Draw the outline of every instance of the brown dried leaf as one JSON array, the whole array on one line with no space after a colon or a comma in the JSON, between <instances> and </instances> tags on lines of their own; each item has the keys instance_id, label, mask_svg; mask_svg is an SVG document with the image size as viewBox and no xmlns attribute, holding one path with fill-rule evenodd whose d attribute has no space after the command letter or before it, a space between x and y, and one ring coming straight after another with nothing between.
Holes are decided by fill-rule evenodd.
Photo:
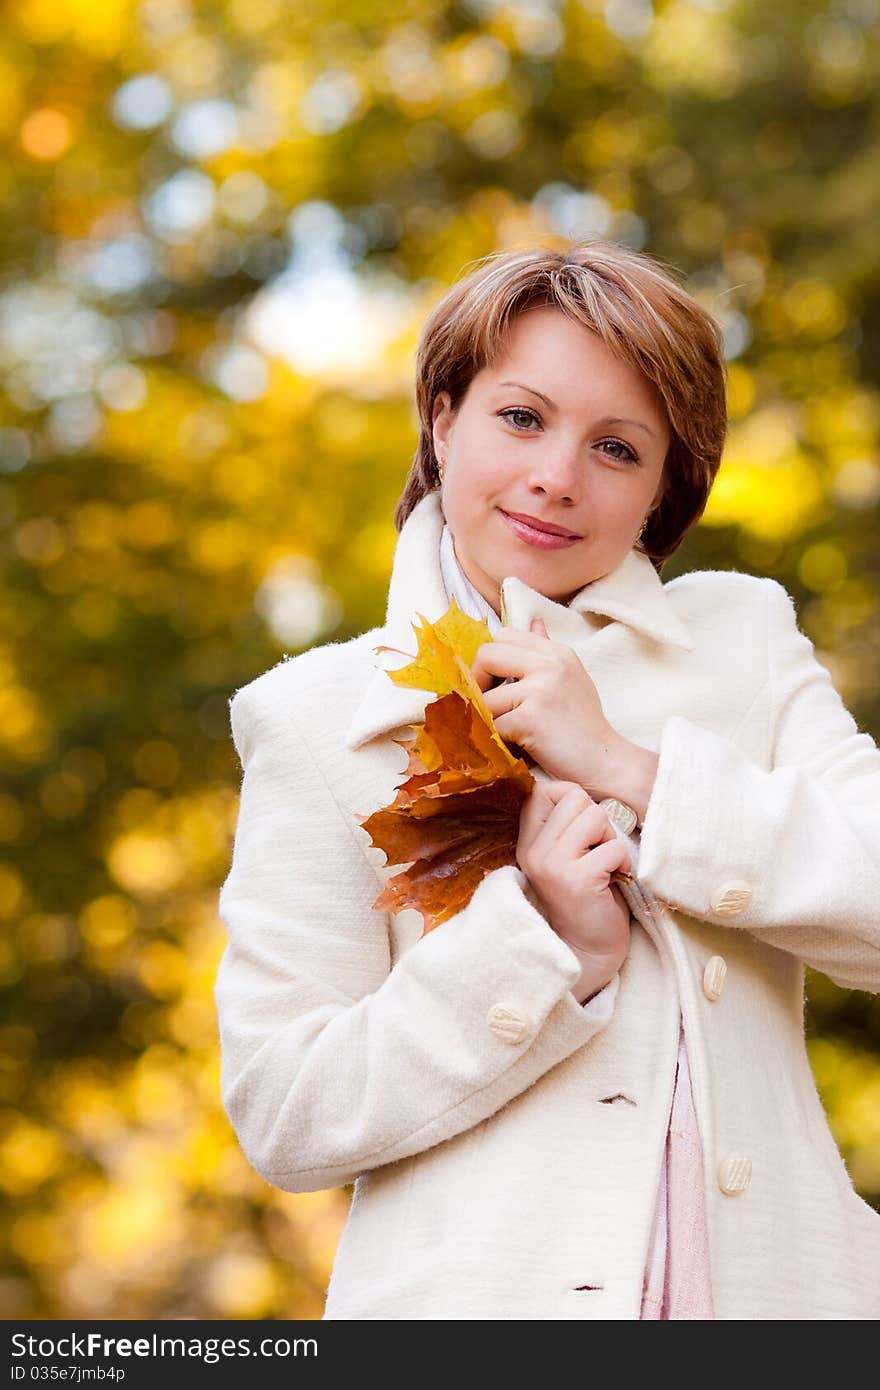
<instances>
[{"instance_id":1,"label":"brown dried leaf","mask_svg":"<svg viewBox=\"0 0 880 1390\"><path fill-rule=\"evenodd\" d=\"M525 760L512 751L498 732L469 665L481 643L492 640L487 626L464 615L452 598L447 614L433 625L420 614L422 629L415 629L420 650L410 665L387 673L397 683L443 693L426 706L424 725L413 725L416 737L399 743L409 751L408 763L393 802L360 821L375 846L385 852L388 864L409 866L389 880L372 907L397 912L410 907L422 914L425 935L465 907L482 878L495 867L516 863L520 811L535 782ZM617 872L611 878L632 882L632 875Z\"/></svg>"},{"instance_id":2,"label":"brown dried leaf","mask_svg":"<svg viewBox=\"0 0 880 1390\"><path fill-rule=\"evenodd\" d=\"M422 913L426 933L465 907L481 879L494 867L515 862L520 808L535 782L524 761L501 749L478 709L454 690L426 706L425 722L410 745L410 754L404 782L398 788L394 802L361 821L375 845L386 853L388 863L412 865L389 881L373 907L395 911L411 906Z\"/></svg>"},{"instance_id":3,"label":"brown dried leaf","mask_svg":"<svg viewBox=\"0 0 880 1390\"><path fill-rule=\"evenodd\" d=\"M412 740L400 744L409 750L408 764L393 802L361 821L373 844L385 852L388 863L410 865L390 880L372 906L397 912L408 906L422 913L425 934L463 908L490 869L515 862L520 808L535 782L524 760L514 754L499 735L470 666L479 645L492 639L487 625L463 614L453 598L445 616L432 625L419 613L418 653L409 666L387 673L394 682L443 693L426 707L425 719Z\"/></svg>"}]
</instances>

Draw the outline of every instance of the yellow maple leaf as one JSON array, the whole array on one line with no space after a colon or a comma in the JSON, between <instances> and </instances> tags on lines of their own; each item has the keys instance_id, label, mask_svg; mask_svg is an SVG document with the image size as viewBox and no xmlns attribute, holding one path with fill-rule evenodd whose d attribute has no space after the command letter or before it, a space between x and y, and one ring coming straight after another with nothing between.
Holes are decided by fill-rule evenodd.
<instances>
[{"instance_id":1,"label":"yellow maple leaf","mask_svg":"<svg viewBox=\"0 0 880 1390\"><path fill-rule=\"evenodd\" d=\"M477 620L464 613L453 596L445 614L435 622L429 622L420 612L416 615L421 621L421 627L413 626L418 644L417 653L407 666L386 672L390 679L398 685L432 691L442 696L455 692L475 707L506 762L511 765L518 762L496 729L481 689L471 669L478 647L493 640L486 619ZM375 652L400 650L386 646L377 646Z\"/></svg>"},{"instance_id":2,"label":"yellow maple leaf","mask_svg":"<svg viewBox=\"0 0 880 1390\"><path fill-rule=\"evenodd\" d=\"M471 668L478 647L493 639L486 622L464 615L453 597L445 615L432 624L420 612L421 629L412 624L418 640L417 654L405 667L385 672L395 683L435 692L440 697L427 705L423 725L412 725L416 737L397 743L408 752L408 763L392 804L359 819L375 846L385 852L388 864L410 864L409 868L389 879L372 907L397 911L410 906L421 913L426 934L463 908L484 876L497 866L515 863L521 806L535 785L526 757L517 755L499 733ZM632 882L634 875L615 870L611 880ZM400 650L381 645L376 652Z\"/></svg>"},{"instance_id":3,"label":"yellow maple leaf","mask_svg":"<svg viewBox=\"0 0 880 1390\"><path fill-rule=\"evenodd\" d=\"M391 878L372 906L396 910L411 906L422 914L427 933L465 906L478 883L494 867L515 862L520 807L535 783L525 760L514 753L499 734L471 667L479 646L493 639L487 623L464 614L453 597L446 613L432 624L420 612L421 628L412 623L419 643L416 656L406 666L386 673L397 684L433 691L440 697L426 706L424 725L413 725L415 738L399 744L410 753L404 780L391 804L360 820L375 845L386 853L388 863L410 864L410 868ZM375 651L399 650L385 646Z\"/></svg>"}]
</instances>

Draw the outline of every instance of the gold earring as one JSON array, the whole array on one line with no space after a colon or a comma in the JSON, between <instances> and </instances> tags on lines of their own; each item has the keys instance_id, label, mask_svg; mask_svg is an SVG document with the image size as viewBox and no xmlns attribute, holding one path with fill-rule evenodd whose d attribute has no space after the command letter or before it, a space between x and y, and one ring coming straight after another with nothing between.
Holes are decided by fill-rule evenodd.
<instances>
[{"instance_id":1,"label":"gold earring","mask_svg":"<svg viewBox=\"0 0 880 1390\"><path fill-rule=\"evenodd\" d=\"M646 528L650 513L644 518L644 519L636 538L636 544L640 541L643 534Z\"/></svg>"},{"instance_id":2,"label":"gold earring","mask_svg":"<svg viewBox=\"0 0 880 1390\"><path fill-rule=\"evenodd\" d=\"M438 460L437 465L437 472L439 483L442 484L445 464L445 458L441 456Z\"/></svg>"}]
</instances>

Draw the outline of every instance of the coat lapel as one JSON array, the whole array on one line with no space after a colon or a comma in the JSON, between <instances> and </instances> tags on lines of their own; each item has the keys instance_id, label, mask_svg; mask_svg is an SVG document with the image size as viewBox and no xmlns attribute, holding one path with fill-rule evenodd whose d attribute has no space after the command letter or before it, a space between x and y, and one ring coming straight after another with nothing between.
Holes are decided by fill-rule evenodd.
<instances>
[{"instance_id":1,"label":"coat lapel","mask_svg":"<svg viewBox=\"0 0 880 1390\"><path fill-rule=\"evenodd\" d=\"M375 646L384 645L398 650L375 654L375 670L346 732L347 747L355 749L380 733L422 722L426 705L434 694L396 685L386 673L407 664L409 659L397 652L415 654L417 644L413 624L418 613L433 623L449 608L439 562L439 545L444 519L437 490L420 499L401 530L395 551L384 626L378 631ZM535 616L543 618L549 637L575 648L601 626L596 617L622 622L647 637L692 651L694 640L673 609L660 578L648 557L632 548L613 571L583 587L567 606L549 598L512 575L502 581L503 618L506 625L525 629Z\"/></svg>"}]
</instances>

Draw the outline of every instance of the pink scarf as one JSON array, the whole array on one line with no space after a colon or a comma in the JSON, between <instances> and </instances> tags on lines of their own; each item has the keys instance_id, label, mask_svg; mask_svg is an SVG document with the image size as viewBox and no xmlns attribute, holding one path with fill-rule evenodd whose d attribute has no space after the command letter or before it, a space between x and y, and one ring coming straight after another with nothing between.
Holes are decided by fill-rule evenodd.
<instances>
[{"instance_id":1,"label":"pink scarf","mask_svg":"<svg viewBox=\"0 0 880 1390\"><path fill-rule=\"evenodd\" d=\"M703 1155L692 1096L683 1030L680 1030L677 1070L648 1258L644 1279L641 1320L714 1320L708 1237L705 1209Z\"/></svg>"}]
</instances>

